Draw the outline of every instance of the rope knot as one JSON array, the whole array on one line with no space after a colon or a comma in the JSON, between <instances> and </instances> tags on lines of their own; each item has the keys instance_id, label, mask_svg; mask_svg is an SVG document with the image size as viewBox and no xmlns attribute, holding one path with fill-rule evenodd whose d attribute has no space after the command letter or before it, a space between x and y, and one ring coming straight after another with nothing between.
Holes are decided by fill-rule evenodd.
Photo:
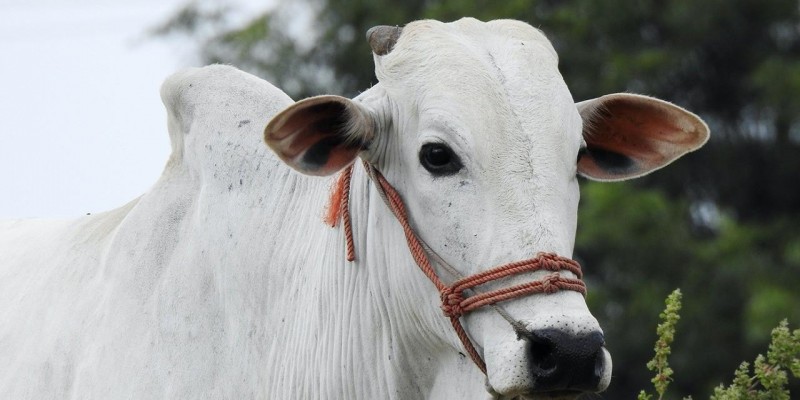
<instances>
[{"instance_id":1,"label":"rope knot","mask_svg":"<svg viewBox=\"0 0 800 400\"><path fill-rule=\"evenodd\" d=\"M553 254L543 253L539 253L538 256L539 260L539 264L542 269L555 272L564 269L559 261Z\"/></svg>"},{"instance_id":2,"label":"rope knot","mask_svg":"<svg viewBox=\"0 0 800 400\"><path fill-rule=\"evenodd\" d=\"M562 281L559 273L555 272L544 277L541 282L542 291L547 294L552 294L557 292L561 289L561 285Z\"/></svg>"},{"instance_id":3,"label":"rope knot","mask_svg":"<svg viewBox=\"0 0 800 400\"><path fill-rule=\"evenodd\" d=\"M461 291L454 291L452 287L447 287L441 290L441 299L442 303L441 307L445 315L452 318L458 318L463 315L464 312L461 303L465 300Z\"/></svg>"}]
</instances>

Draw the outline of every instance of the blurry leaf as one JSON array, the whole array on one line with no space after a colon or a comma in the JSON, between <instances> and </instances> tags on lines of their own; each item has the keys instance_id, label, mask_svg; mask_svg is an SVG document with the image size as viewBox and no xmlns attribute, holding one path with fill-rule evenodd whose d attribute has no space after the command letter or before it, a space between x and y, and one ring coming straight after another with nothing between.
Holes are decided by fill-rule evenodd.
<instances>
[{"instance_id":1,"label":"blurry leaf","mask_svg":"<svg viewBox=\"0 0 800 400\"><path fill-rule=\"evenodd\" d=\"M783 319L800 320L800 294L795 290L768 283L763 283L755 287L747 305L745 326L747 330L747 337L754 342L766 342L770 337L769 331Z\"/></svg>"}]
</instances>

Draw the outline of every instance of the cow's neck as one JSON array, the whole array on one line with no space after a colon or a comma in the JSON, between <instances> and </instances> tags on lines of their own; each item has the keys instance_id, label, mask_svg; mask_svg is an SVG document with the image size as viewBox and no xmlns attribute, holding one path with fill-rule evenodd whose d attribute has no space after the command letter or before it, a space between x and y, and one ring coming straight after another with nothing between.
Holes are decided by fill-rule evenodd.
<instances>
[{"instance_id":1,"label":"cow's neck","mask_svg":"<svg viewBox=\"0 0 800 400\"><path fill-rule=\"evenodd\" d=\"M303 370L286 373L277 368L272 370L273 382L280 382L289 394L296 387L317 387L321 398L427 398L437 393L443 395L457 389L473 395L483 392L482 377L466 358L454 351L458 342L445 343L432 331L449 332L447 320L438 316L438 296L432 285L416 268L406 246L402 232L366 176L360 165L355 170L351 192L351 204L357 262L346 262L343 229L325 227L320 221L307 239L326 252L310 249L304 275L292 280L294 287L284 289L303 293L308 301L296 302L308 305L288 320L283 317L280 329L287 338L279 344L281 351L274 351L273 365L290 365L299 360ZM327 183L323 183L310 194L318 198L326 196Z\"/></svg>"}]
</instances>

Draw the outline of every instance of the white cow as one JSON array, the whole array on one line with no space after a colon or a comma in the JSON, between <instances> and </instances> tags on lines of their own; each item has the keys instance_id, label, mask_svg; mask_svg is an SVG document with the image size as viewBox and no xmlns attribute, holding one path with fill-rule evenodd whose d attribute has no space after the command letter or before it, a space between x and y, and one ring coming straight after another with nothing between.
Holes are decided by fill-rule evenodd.
<instances>
[{"instance_id":1,"label":"white cow","mask_svg":"<svg viewBox=\"0 0 800 400\"><path fill-rule=\"evenodd\" d=\"M497 312L485 308L461 318L487 367L486 377L471 362L440 308L439 295L411 258L403 232L359 163L354 169L350 196L356 261L346 262L343 230L320 223L333 179L301 175L284 164L309 175L331 175L359 157L378 169L403 197L415 231L438 255L466 275L544 252L572 255L579 195L577 175L599 180L620 180L645 174L704 144L708 128L694 115L671 104L643 96L618 94L575 104L557 68L557 55L543 33L521 22L465 19L450 24L420 20L401 29L381 27L369 31L379 83L353 100L328 95L296 103L268 83L225 65L177 72L161 89L173 150L163 174L149 192L116 210L65 221L24 220L1 223L0 228L0 399L376 399L525 397L572 398L580 392L603 391L609 383L612 365L597 322L589 313L582 295L573 291L531 295L502 303L505 311L531 334L517 335ZM511 283L541 278L546 271L509 279ZM264 125L277 114L265 131L274 154L261 143ZM511 284L489 283L489 289Z\"/></svg>"}]
</instances>

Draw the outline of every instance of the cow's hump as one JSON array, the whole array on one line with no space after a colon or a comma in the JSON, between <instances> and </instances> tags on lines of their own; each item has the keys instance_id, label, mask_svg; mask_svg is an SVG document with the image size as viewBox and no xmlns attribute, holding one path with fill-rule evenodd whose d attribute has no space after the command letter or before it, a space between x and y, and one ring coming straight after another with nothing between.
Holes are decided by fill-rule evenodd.
<instances>
[{"instance_id":1,"label":"cow's hump","mask_svg":"<svg viewBox=\"0 0 800 400\"><path fill-rule=\"evenodd\" d=\"M168 169L175 164L181 164L202 174L223 168L234 159L241 157L250 158L263 157L265 150L262 140L263 128L272 116L293 102L284 92L262 79L227 65L212 65L207 67L186 69L169 76L161 86L161 97L168 113L168 126L172 149Z\"/></svg>"}]
</instances>

